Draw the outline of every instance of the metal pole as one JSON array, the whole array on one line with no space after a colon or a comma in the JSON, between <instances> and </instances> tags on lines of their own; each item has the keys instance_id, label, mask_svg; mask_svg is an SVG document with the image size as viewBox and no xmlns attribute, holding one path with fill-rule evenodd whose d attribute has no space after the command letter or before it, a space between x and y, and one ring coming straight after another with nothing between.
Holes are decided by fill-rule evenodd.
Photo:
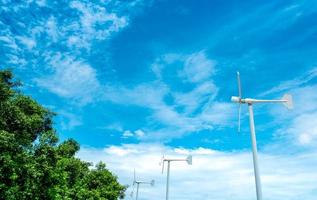
<instances>
[{"instance_id":1,"label":"metal pole","mask_svg":"<svg viewBox=\"0 0 317 200\"><path fill-rule=\"evenodd\" d=\"M137 189L136 196L136 200L138 200L139 186L140 183L137 183Z\"/></svg>"},{"instance_id":2,"label":"metal pole","mask_svg":"<svg viewBox=\"0 0 317 200\"><path fill-rule=\"evenodd\" d=\"M169 198L169 183L170 169L170 162L172 161L166 161L168 162L167 171L167 177L166 192L166 200L170 199Z\"/></svg>"},{"instance_id":3,"label":"metal pole","mask_svg":"<svg viewBox=\"0 0 317 200\"><path fill-rule=\"evenodd\" d=\"M248 105L249 111L250 129L251 133L252 147L253 156L254 172L255 178L256 190L257 200L262 200L262 195L261 182L259 169L258 164L257 148L255 131L254 118L252 105L250 102Z\"/></svg>"}]
</instances>

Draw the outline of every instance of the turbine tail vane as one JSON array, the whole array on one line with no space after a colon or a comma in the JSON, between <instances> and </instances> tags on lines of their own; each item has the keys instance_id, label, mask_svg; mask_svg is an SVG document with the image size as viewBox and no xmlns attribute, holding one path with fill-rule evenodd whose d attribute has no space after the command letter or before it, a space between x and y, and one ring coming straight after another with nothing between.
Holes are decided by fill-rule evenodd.
<instances>
[{"instance_id":1,"label":"turbine tail vane","mask_svg":"<svg viewBox=\"0 0 317 200\"><path fill-rule=\"evenodd\" d=\"M289 109L293 109L293 102L292 95L288 94L285 94L282 98L282 100L286 100L286 102L282 103Z\"/></svg>"},{"instance_id":2,"label":"turbine tail vane","mask_svg":"<svg viewBox=\"0 0 317 200\"><path fill-rule=\"evenodd\" d=\"M192 155L189 155L186 160L189 165L192 165Z\"/></svg>"},{"instance_id":3,"label":"turbine tail vane","mask_svg":"<svg viewBox=\"0 0 317 200\"><path fill-rule=\"evenodd\" d=\"M153 186L155 185L155 180L151 180L150 185Z\"/></svg>"}]
</instances>

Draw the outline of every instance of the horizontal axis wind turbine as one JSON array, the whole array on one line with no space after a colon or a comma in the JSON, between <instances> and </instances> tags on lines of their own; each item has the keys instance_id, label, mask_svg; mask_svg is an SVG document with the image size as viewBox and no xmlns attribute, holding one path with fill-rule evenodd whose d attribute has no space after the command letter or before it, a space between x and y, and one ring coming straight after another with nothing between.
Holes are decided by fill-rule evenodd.
<instances>
[{"instance_id":1,"label":"horizontal axis wind turbine","mask_svg":"<svg viewBox=\"0 0 317 200\"><path fill-rule=\"evenodd\" d=\"M170 199L169 198L169 187L170 171L170 163L173 162L182 161L186 161L188 165L192 165L192 156L191 155L187 156L187 158L183 159L172 159L164 158L164 157L163 155L162 160L161 159L160 165L162 165L162 175L164 172L164 163L167 162L167 175L166 192L166 200Z\"/></svg>"},{"instance_id":2,"label":"horizontal axis wind turbine","mask_svg":"<svg viewBox=\"0 0 317 200\"><path fill-rule=\"evenodd\" d=\"M142 181L138 181L136 178L136 173L134 169L134 175L133 184L133 188L131 194L129 195L133 198L135 184L136 186L136 198L134 199L138 200L139 192L139 188L140 184L152 185L151 186L153 187L155 184L155 180L151 180L150 182Z\"/></svg>"},{"instance_id":3,"label":"horizontal axis wind turbine","mask_svg":"<svg viewBox=\"0 0 317 200\"><path fill-rule=\"evenodd\" d=\"M242 104L247 104L249 109L249 119L251 136L252 146L253 160L254 170L256 189L257 200L262 200L262 191L260 175L259 168L257 150L256 138L254 120L253 108L253 104L264 103L281 103L289 109L293 109L293 105L292 96L288 94L286 94L281 98L283 99L273 100L258 99L248 98L242 98L242 93L240 77L240 73L238 72L237 71L238 92L239 96L233 96L231 97L231 101L239 104L238 117L238 131L240 132L241 107Z\"/></svg>"}]
</instances>

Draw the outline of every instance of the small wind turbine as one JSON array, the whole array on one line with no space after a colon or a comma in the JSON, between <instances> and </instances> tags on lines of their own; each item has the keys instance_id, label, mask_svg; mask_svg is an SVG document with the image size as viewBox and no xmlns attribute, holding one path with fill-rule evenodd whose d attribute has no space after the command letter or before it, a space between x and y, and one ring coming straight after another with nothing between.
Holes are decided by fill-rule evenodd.
<instances>
[{"instance_id":1,"label":"small wind turbine","mask_svg":"<svg viewBox=\"0 0 317 200\"><path fill-rule=\"evenodd\" d=\"M167 162L167 175L166 192L166 200L170 199L169 198L169 185L170 169L170 163L173 161L185 161L188 163L186 164L192 165L192 156L190 155L185 159L170 159L164 158L164 157L163 155L162 160L161 159L160 165L162 165L162 175L164 172L164 162Z\"/></svg>"},{"instance_id":2,"label":"small wind turbine","mask_svg":"<svg viewBox=\"0 0 317 200\"><path fill-rule=\"evenodd\" d=\"M148 184L152 186L154 186L155 182L156 181L152 180L149 182L141 181L137 181L136 178L136 174L134 169L134 174L133 187L132 191L130 195L131 195L131 198L133 198L134 188L136 184L137 189L136 192L136 198L134 199L138 200L139 188L140 184Z\"/></svg>"},{"instance_id":3,"label":"small wind turbine","mask_svg":"<svg viewBox=\"0 0 317 200\"><path fill-rule=\"evenodd\" d=\"M261 100L263 99L242 98L241 84L240 79L240 75L238 71L237 74L238 86L239 96L233 96L231 97L231 101L239 104L238 128L239 133L240 131L240 126L241 104L248 104L249 111L249 115L250 127L252 144L253 158L254 170L256 189L257 200L262 200L262 193L260 175L258 164L257 148L256 141L255 129L254 120L253 109L252 105L256 103L281 103L285 105L288 109L292 109L293 107L292 96L288 94L286 94L281 98L283 99L275 100Z\"/></svg>"}]
</instances>

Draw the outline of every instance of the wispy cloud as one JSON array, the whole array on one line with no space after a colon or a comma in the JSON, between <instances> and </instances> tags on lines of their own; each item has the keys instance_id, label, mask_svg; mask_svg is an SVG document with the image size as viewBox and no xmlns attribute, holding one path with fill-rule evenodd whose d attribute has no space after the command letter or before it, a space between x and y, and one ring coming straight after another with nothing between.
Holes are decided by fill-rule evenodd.
<instances>
[{"instance_id":1,"label":"wispy cloud","mask_svg":"<svg viewBox=\"0 0 317 200\"><path fill-rule=\"evenodd\" d=\"M140 138L144 137L145 134L143 130L139 129L138 129L134 131L129 130L125 130L122 134L122 138L126 139L127 138L131 138L142 139Z\"/></svg>"},{"instance_id":2,"label":"wispy cloud","mask_svg":"<svg viewBox=\"0 0 317 200\"><path fill-rule=\"evenodd\" d=\"M77 60L71 56L63 56L60 54L55 55L47 55L49 65L48 67L52 74L38 78L34 79L37 84L41 87L45 88L54 93L62 97L69 98L80 104L85 104L91 102L96 96L98 89L100 89L100 84L96 77L96 73L95 69L88 64L81 60Z\"/></svg>"},{"instance_id":3,"label":"wispy cloud","mask_svg":"<svg viewBox=\"0 0 317 200\"><path fill-rule=\"evenodd\" d=\"M72 34L63 34L66 35L70 35L67 40L67 46L71 48L74 47L76 49L84 48L89 51L93 40L104 40L108 38L111 34L120 30L128 24L127 17L118 17L116 13L109 13L105 7L102 7L93 3L88 2L74 1L70 2L70 7L78 11L79 13L79 22L73 21L69 24L62 30L69 33L72 32ZM101 27L103 28L96 28Z\"/></svg>"},{"instance_id":4,"label":"wispy cloud","mask_svg":"<svg viewBox=\"0 0 317 200\"><path fill-rule=\"evenodd\" d=\"M215 61L208 59L205 53L206 52L200 51L202 52L195 53L187 56L184 63L184 67L180 74L181 74L182 77L186 77L186 79L192 82L198 82L207 81L214 74L215 70Z\"/></svg>"},{"instance_id":5,"label":"wispy cloud","mask_svg":"<svg viewBox=\"0 0 317 200\"><path fill-rule=\"evenodd\" d=\"M251 152L223 152L199 147L194 149L173 148L156 144L140 144L136 145L128 144L120 146L112 146L102 149L84 148L79 152L77 156L85 160L97 163L100 159L107 163L107 167L119 175L119 179L121 183L131 185L133 180L133 169L136 169L138 179L147 180L155 179L156 183L155 188L147 187L140 188L140 199L163 199L164 197L166 174L162 175L159 164L161 156L183 158L189 154L193 154L193 165L190 166L185 163L173 163L171 167L171 198L180 200L221 199L233 199L238 200L253 199L255 196L255 190L253 173ZM274 155L274 153L260 153L261 173L262 177L264 197L269 200L286 200L302 198L309 200L315 199L317 178L314 172L314 167L317 163L312 157L316 157L316 152L292 155ZM130 199L131 186L127 191L127 195L126 199Z\"/></svg>"},{"instance_id":6,"label":"wispy cloud","mask_svg":"<svg viewBox=\"0 0 317 200\"><path fill-rule=\"evenodd\" d=\"M157 79L150 82L139 84L132 88L121 86L107 85L105 91L104 96L104 100L113 102L122 105L134 105L146 108L151 110L152 114L147 117L148 123L141 127L145 132L144 137L141 137L142 140L169 140L183 135L208 129L214 129L230 123L233 107L230 103L216 101L215 99L218 93L219 89L213 82L212 78L216 70L216 62L208 58L204 51L199 51L190 55L174 54L169 54L163 55L156 59L151 66L154 73ZM180 84L186 84L190 86L188 90L184 91L174 88L174 84L178 82ZM171 74L171 70L179 72L173 76L173 83L168 80Z\"/></svg>"},{"instance_id":7,"label":"wispy cloud","mask_svg":"<svg viewBox=\"0 0 317 200\"><path fill-rule=\"evenodd\" d=\"M291 80L280 83L279 85L268 90L261 94L261 96L263 96L276 93L283 92L302 86L317 77L317 68L313 68L306 73L302 75Z\"/></svg>"}]
</instances>

